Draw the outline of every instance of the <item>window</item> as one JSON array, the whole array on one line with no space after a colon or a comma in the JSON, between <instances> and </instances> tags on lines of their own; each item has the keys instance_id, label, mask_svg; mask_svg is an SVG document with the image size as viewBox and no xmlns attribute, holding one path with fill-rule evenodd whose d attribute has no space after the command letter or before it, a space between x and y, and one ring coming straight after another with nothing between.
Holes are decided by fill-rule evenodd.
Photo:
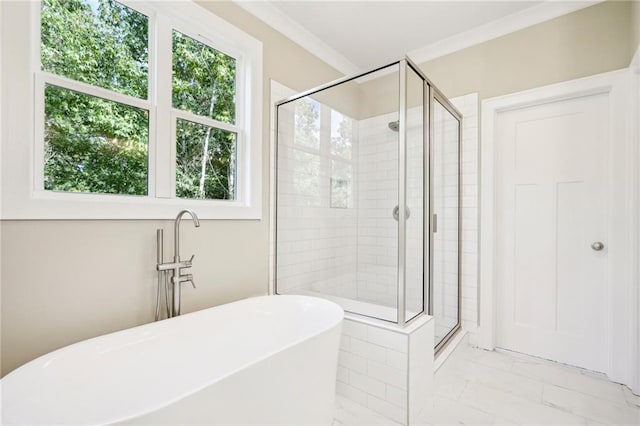
<instances>
[{"instance_id":1,"label":"window","mask_svg":"<svg viewBox=\"0 0 640 426\"><path fill-rule=\"evenodd\" d=\"M172 85L172 98L173 108L183 112L182 118L177 118L176 169L176 196L183 198L212 199L235 199L236 160L236 143L239 130L234 125L236 121L236 59L216 50L175 30L172 32L173 60ZM223 123L231 125L233 130L229 131L219 127Z\"/></svg>"},{"instance_id":2,"label":"window","mask_svg":"<svg viewBox=\"0 0 640 426\"><path fill-rule=\"evenodd\" d=\"M43 0L41 4L41 31L40 60L44 78L44 167L43 185L45 190L68 192L81 192L132 195L148 195L148 177L149 113L151 105L145 102L148 92L148 17L134 10L112 1L62 0ZM123 97L98 95L93 87L107 88L109 94L123 94L140 100L144 107L140 108ZM70 82L85 83L86 87ZM69 82L63 81L59 77L68 78Z\"/></svg>"},{"instance_id":3,"label":"window","mask_svg":"<svg viewBox=\"0 0 640 426\"><path fill-rule=\"evenodd\" d=\"M36 105L29 114L15 115L20 134L30 134L24 128L30 121L34 123L33 145L15 147L15 158L23 160L25 154L31 157L32 169L19 162L9 165L6 176L16 176L11 192L15 202L5 204L2 218L171 218L178 208L187 205L198 210L202 218L259 218L261 214L261 104L262 94L261 43L192 2L171 3L122 0L43 0L32 5L12 4L2 18L8 33L23 34L30 31L33 37L25 37L38 51L31 62L18 57L5 74L8 82L30 69L36 83L30 87L22 85L22 100L31 92ZM3 100L3 107L19 101L17 91ZM38 19L28 19L27 11Z\"/></svg>"}]
</instances>

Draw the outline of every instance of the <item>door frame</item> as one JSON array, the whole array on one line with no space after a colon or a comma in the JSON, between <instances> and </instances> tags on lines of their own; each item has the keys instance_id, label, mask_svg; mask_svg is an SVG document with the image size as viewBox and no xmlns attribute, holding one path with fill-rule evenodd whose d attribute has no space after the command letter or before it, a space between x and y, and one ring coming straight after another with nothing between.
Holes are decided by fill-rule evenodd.
<instances>
[{"instance_id":1,"label":"door frame","mask_svg":"<svg viewBox=\"0 0 640 426\"><path fill-rule=\"evenodd\" d=\"M497 288L495 284L496 270L496 215L495 182L496 147L494 133L500 113L526 107L598 94L607 94L609 101L610 143L607 156L608 176L606 187L609 206L607 210L609 259L607 271L608 284L607 301L608 320L607 329L608 351L607 376L614 381L630 385L638 393L636 380L638 359L638 324L637 287L634 283L634 271L637 267L638 249L633 238L637 233L638 202L636 196L638 189L638 179L636 171L640 165L628 122L633 122L628 93L630 74L628 68L484 100L482 104L480 183L480 265L478 346L493 351L496 343L496 302Z\"/></svg>"}]
</instances>

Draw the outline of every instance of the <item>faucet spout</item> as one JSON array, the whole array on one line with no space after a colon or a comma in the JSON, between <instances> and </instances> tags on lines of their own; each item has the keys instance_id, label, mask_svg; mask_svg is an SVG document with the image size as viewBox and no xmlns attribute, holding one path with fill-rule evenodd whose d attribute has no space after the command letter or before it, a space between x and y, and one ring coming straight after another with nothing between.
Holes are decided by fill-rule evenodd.
<instances>
[{"instance_id":1,"label":"faucet spout","mask_svg":"<svg viewBox=\"0 0 640 426\"><path fill-rule=\"evenodd\" d=\"M195 228L200 226L199 220L197 215L194 211L189 209L186 209L179 212L175 220L174 227L174 262L180 262L179 245L179 232L180 224L182 219L186 214L190 215L193 221Z\"/></svg>"}]
</instances>

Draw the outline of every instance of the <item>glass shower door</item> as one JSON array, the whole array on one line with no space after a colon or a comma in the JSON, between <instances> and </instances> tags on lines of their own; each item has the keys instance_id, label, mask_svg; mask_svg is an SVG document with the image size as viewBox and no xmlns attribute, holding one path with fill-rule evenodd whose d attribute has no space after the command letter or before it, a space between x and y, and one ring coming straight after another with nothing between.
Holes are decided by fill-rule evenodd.
<instances>
[{"instance_id":1,"label":"glass shower door","mask_svg":"<svg viewBox=\"0 0 640 426\"><path fill-rule=\"evenodd\" d=\"M435 338L436 352L442 347L460 326L460 186L460 119L435 97L433 104L432 179L432 193L431 198L433 215L432 224L433 237L432 244L432 311L435 321Z\"/></svg>"}]
</instances>

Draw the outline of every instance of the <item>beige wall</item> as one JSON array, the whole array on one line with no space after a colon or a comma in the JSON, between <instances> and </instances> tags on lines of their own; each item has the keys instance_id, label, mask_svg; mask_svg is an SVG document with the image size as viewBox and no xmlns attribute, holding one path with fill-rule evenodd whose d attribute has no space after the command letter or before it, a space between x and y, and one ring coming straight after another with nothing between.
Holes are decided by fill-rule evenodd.
<instances>
[{"instance_id":1,"label":"beige wall","mask_svg":"<svg viewBox=\"0 0 640 426\"><path fill-rule=\"evenodd\" d=\"M479 91L479 99L483 99L614 70L627 67L630 62L629 36L631 23L629 18L631 3L624 1L608 1L460 51L419 65L448 98Z\"/></svg>"},{"instance_id":2,"label":"beige wall","mask_svg":"<svg viewBox=\"0 0 640 426\"><path fill-rule=\"evenodd\" d=\"M155 305L155 231L158 226L165 229L165 259L172 254L172 221L2 221L1 226L1 350L3 375L20 365L42 354L80 340L152 321ZM196 230L186 220L182 226L182 255L195 254L193 272L198 288L185 287L183 293L183 310L187 312L254 295L266 294L268 290L268 227L269 80L274 79L296 90L304 90L339 77L339 73L294 43L233 4L226 2L211 2L203 5L218 15L262 41L264 45L263 148L263 219L259 221L202 221L202 227Z\"/></svg>"},{"instance_id":3,"label":"beige wall","mask_svg":"<svg viewBox=\"0 0 640 426\"><path fill-rule=\"evenodd\" d=\"M608 1L453 53L419 65L431 81L449 98L476 92L483 99L627 67L631 60L631 35L635 31L637 37L640 30L637 25L632 29L632 5L637 16L640 2ZM373 116L390 112L389 105L386 101L389 82L384 79L363 84L363 92L368 93L365 116Z\"/></svg>"},{"instance_id":4,"label":"beige wall","mask_svg":"<svg viewBox=\"0 0 640 426\"><path fill-rule=\"evenodd\" d=\"M630 44L631 51L631 55L634 55L640 46L640 0L635 0L631 2L631 11L630 15L631 21L631 39L630 37L631 45Z\"/></svg>"}]
</instances>

